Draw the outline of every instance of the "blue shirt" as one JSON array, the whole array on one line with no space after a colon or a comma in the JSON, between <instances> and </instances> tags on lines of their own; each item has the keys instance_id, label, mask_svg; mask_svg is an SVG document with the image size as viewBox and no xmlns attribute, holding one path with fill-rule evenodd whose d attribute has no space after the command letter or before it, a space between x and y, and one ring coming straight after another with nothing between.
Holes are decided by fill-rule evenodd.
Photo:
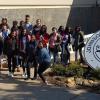
<instances>
[{"instance_id":1,"label":"blue shirt","mask_svg":"<svg viewBox=\"0 0 100 100\"><path fill-rule=\"evenodd\" d=\"M6 39L9 34L9 32L7 31L3 31L2 33L3 39Z\"/></svg>"},{"instance_id":2,"label":"blue shirt","mask_svg":"<svg viewBox=\"0 0 100 100\"><path fill-rule=\"evenodd\" d=\"M49 62L47 63L51 62L51 60L48 50L45 48L41 48L43 49L39 49L38 56L38 60L40 64L44 62Z\"/></svg>"},{"instance_id":3,"label":"blue shirt","mask_svg":"<svg viewBox=\"0 0 100 100\"><path fill-rule=\"evenodd\" d=\"M30 23L26 23L25 26L25 27L28 31L32 33L33 27L34 26Z\"/></svg>"}]
</instances>

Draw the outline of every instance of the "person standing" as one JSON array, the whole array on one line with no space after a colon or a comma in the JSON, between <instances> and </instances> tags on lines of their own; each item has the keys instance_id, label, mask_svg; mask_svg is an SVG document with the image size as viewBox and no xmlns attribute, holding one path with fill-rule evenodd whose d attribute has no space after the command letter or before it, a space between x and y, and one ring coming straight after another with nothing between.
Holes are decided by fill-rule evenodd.
<instances>
[{"instance_id":1,"label":"person standing","mask_svg":"<svg viewBox=\"0 0 100 100\"><path fill-rule=\"evenodd\" d=\"M36 22L37 23L33 26L33 30L32 34L34 34L36 38L37 41L39 41L40 37L41 33L40 35L41 25L42 27L41 23L41 19L37 19Z\"/></svg>"},{"instance_id":2,"label":"person standing","mask_svg":"<svg viewBox=\"0 0 100 100\"><path fill-rule=\"evenodd\" d=\"M27 34L27 31L24 27L19 37L19 49L20 55L22 59L22 63L23 71L23 77L25 78L27 76L26 71L26 67L27 63L26 59L27 61L26 56L26 46L29 41L30 41L30 36L28 32Z\"/></svg>"},{"instance_id":3,"label":"person standing","mask_svg":"<svg viewBox=\"0 0 100 100\"><path fill-rule=\"evenodd\" d=\"M58 52L61 51L61 45L60 47L61 43L61 39L59 35L58 34L57 29L58 28L54 27L52 28L52 32L49 39L49 49L50 57L52 53L53 54L54 64L57 63L58 59Z\"/></svg>"},{"instance_id":4,"label":"person standing","mask_svg":"<svg viewBox=\"0 0 100 100\"><path fill-rule=\"evenodd\" d=\"M24 27L25 29L25 22L22 20L21 20L18 27L20 33L20 35L23 29Z\"/></svg>"},{"instance_id":5,"label":"person standing","mask_svg":"<svg viewBox=\"0 0 100 100\"><path fill-rule=\"evenodd\" d=\"M18 26L18 21L16 20L13 21L13 27L12 25L11 31L15 31L16 41L17 39L17 46L16 44L17 48L16 54L15 58L16 56L16 62L17 69L18 73L20 70L19 69L20 65L19 54L19 45L18 41L19 43L19 38L20 32Z\"/></svg>"},{"instance_id":6,"label":"person standing","mask_svg":"<svg viewBox=\"0 0 100 100\"><path fill-rule=\"evenodd\" d=\"M84 34L81 30L81 27L80 26L76 26L75 29L75 33L73 35L74 42L73 46L75 51L75 61L78 61L78 49L79 51L80 59L80 63L83 63L83 61L82 48L83 48L85 44L84 43Z\"/></svg>"},{"instance_id":7,"label":"person standing","mask_svg":"<svg viewBox=\"0 0 100 100\"><path fill-rule=\"evenodd\" d=\"M32 34L33 26L31 22L30 21L30 15L26 15L25 18L25 24L24 28L26 28L27 32L31 34Z\"/></svg>"},{"instance_id":8,"label":"person standing","mask_svg":"<svg viewBox=\"0 0 100 100\"><path fill-rule=\"evenodd\" d=\"M7 55L8 60L8 64L9 74L8 75L12 77L13 77L15 71L16 65L16 61L15 54L16 56L16 51L17 47L16 49L17 45L16 47L17 44L15 35L15 31L12 31L9 35L5 40L4 43L3 52L6 56Z\"/></svg>"},{"instance_id":9,"label":"person standing","mask_svg":"<svg viewBox=\"0 0 100 100\"><path fill-rule=\"evenodd\" d=\"M66 58L65 65L71 64L70 63L70 52L69 48L71 41L70 28L71 27L66 27L65 30L65 34L63 38L63 43L65 38L65 46Z\"/></svg>"},{"instance_id":10,"label":"person standing","mask_svg":"<svg viewBox=\"0 0 100 100\"><path fill-rule=\"evenodd\" d=\"M8 23L7 18L2 18L0 26L0 30L2 30L2 27L5 26L6 26L8 30L9 28L9 27Z\"/></svg>"},{"instance_id":11,"label":"person standing","mask_svg":"<svg viewBox=\"0 0 100 100\"><path fill-rule=\"evenodd\" d=\"M31 35L31 40L27 43L26 47L26 51L27 63L26 69L27 71L26 70L27 74L27 78L25 78L26 80L30 78L30 68L31 66L30 65L32 64L34 68L34 78L33 76L32 80L37 78L37 66L36 53L37 43L34 35Z\"/></svg>"},{"instance_id":12,"label":"person standing","mask_svg":"<svg viewBox=\"0 0 100 100\"><path fill-rule=\"evenodd\" d=\"M58 30L59 35L60 33L61 39L61 50L62 48L61 53L61 62L63 65L64 61L64 57L65 45L66 39L64 26L60 26Z\"/></svg>"},{"instance_id":13,"label":"person standing","mask_svg":"<svg viewBox=\"0 0 100 100\"><path fill-rule=\"evenodd\" d=\"M40 36L41 34L40 39L43 43L44 47L48 48L49 37L50 37L48 33L47 32L47 26L46 25L42 25L40 32Z\"/></svg>"},{"instance_id":14,"label":"person standing","mask_svg":"<svg viewBox=\"0 0 100 100\"><path fill-rule=\"evenodd\" d=\"M0 34L1 38L2 36L3 41L7 38L10 33L10 31L5 24L4 26L3 24Z\"/></svg>"}]
</instances>

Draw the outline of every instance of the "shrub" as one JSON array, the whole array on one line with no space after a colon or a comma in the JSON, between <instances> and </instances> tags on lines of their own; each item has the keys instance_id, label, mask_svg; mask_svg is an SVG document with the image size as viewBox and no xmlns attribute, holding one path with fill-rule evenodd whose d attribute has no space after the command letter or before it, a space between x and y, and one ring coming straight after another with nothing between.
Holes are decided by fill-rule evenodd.
<instances>
[{"instance_id":1,"label":"shrub","mask_svg":"<svg viewBox=\"0 0 100 100\"><path fill-rule=\"evenodd\" d=\"M52 71L57 75L62 75L60 76L65 75L66 71L66 68L59 64L60 65L57 64L52 67Z\"/></svg>"},{"instance_id":2,"label":"shrub","mask_svg":"<svg viewBox=\"0 0 100 100\"><path fill-rule=\"evenodd\" d=\"M57 75L66 76L73 76L82 77L84 72L84 67L83 69L80 65L73 63L68 66L69 67L64 67L64 66L59 64L55 65L52 67L52 71Z\"/></svg>"},{"instance_id":3,"label":"shrub","mask_svg":"<svg viewBox=\"0 0 100 100\"><path fill-rule=\"evenodd\" d=\"M88 68L85 68L81 66L80 65L75 63L71 63L68 67L64 67L64 66L60 64L55 64L57 65L52 66L52 70L54 74L54 75L61 76L71 77L72 76L77 77L81 77L85 76L89 78L91 78L100 79L100 69L95 69L97 70L90 69L92 70L88 71Z\"/></svg>"},{"instance_id":4,"label":"shrub","mask_svg":"<svg viewBox=\"0 0 100 100\"><path fill-rule=\"evenodd\" d=\"M100 68L95 69L97 70L93 70L93 77L98 78L96 79L100 79Z\"/></svg>"},{"instance_id":5,"label":"shrub","mask_svg":"<svg viewBox=\"0 0 100 100\"><path fill-rule=\"evenodd\" d=\"M71 76L82 77L85 70L83 69L85 68L81 68L83 67L78 64L73 63L71 64L70 65L70 66L66 68L66 75Z\"/></svg>"}]
</instances>

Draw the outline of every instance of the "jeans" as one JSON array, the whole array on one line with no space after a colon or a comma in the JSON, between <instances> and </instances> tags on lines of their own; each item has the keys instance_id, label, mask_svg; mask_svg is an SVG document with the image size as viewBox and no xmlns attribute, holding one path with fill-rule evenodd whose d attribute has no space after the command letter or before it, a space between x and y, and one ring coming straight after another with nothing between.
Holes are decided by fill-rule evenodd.
<instances>
[{"instance_id":1,"label":"jeans","mask_svg":"<svg viewBox=\"0 0 100 100\"><path fill-rule=\"evenodd\" d=\"M28 58L26 70L28 77L29 79L30 77L30 64L32 64L34 68L34 78L37 78L37 62L35 58L31 59L33 60L29 60Z\"/></svg>"},{"instance_id":2,"label":"jeans","mask_svg":"<svg viewBox=\"0 0 100 100\"><path fill-rule=\"evenodd\" d=\"M65 64L68 64L68 59L70 63L70 55L69 46L64 43L62 43L62 49L61 58L61 62Z\"/></svg>"},{"instance_id":3,"label":"jeans","mask_svg":"<svg viewBox=\"0 0 100 100\"><path fill-rule=\"evenodd\" d=\"M63 64L64 59L64 55L65 47L65 43L62 43L61 46L62 49L61 54L61 61Z\"/></svg>"},{"instance_id":4,"label":"jeans","mask_svg":"<svg viewBox=\"0 0 100 100\"><path fill-rule=\"evenodd\" d=\"M27 62L26 61L26 53L22 52L20 52L20 56L22 57L22 63L23 73L27 72L26 71Z\"/></svg>"},{"instance_id":5,"label":"jeans","mask_svg":"<svg viewBox=\"0 0 100 100\"><path fill-rule=\"evenodd\" d=\"M55 52L53 53L54 63L56 63L58 62L58 52Z\"/></svg>"}]
</instances>

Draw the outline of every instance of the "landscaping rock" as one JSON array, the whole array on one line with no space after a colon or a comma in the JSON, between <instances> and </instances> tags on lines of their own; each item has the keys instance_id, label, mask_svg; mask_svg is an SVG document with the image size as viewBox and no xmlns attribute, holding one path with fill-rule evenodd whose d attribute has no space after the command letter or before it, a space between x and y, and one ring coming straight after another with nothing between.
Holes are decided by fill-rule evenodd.
<instances>
[{"instance_id":1,"label":"landscaping rock","mask_svg":"<svg viewBox=\"0 0 100 100\"><path fill-rule=\"evenodd\" d=\"M81 78L75 78L75 81L76 85L82 85L83 83L83 79Z\"/></svg>"},{"instance_id":2,"label":"landscaping rock","mask_svg":"<svg viewBox=\"0 0 100 100\"><path fill-rule=\"evenodd\" d=\"M67 87L74 88L76 87L76 85L74 77L69 77L71 78L67 78L65 82Z\"/></svg>"},{"instance_id":3,"label":"landscaping rock","mask_svg":"<svg viewBox=\"0 0 100 100\"><path fill-rule=\"evenodd\" d=\"M88 86L92 87L93 85L94 84L90 84L89 80L85 79L84 78L83 85L84 86Z\"/></svg>"}]
</instances>

